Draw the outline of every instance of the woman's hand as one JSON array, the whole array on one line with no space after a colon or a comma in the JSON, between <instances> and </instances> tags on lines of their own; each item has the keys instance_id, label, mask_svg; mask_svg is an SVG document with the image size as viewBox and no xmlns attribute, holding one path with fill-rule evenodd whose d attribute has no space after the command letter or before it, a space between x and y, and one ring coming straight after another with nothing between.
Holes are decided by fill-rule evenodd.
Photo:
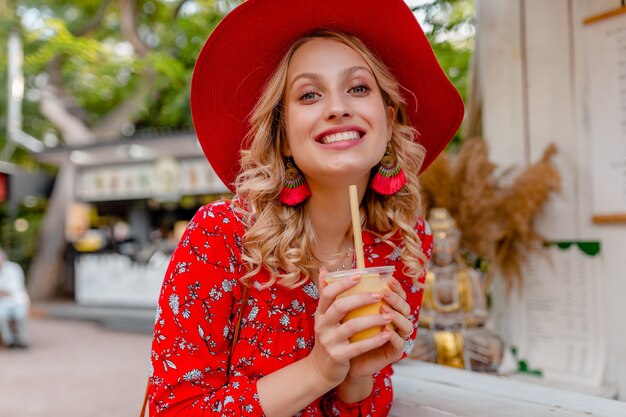
<instances>
[{"instance_id":1,"label":"woman's hand","mask_svg":"<svg viewBox=\"0 0 626 417\"><path fill-rule=\"evenodd\" d=\"M383 307L382 312L382 316L392 324L387 326L385 330L381 335L387 334L388 342L377 348L364 353L351 360L350 369L348 375L348 379L356 379L371 375L388 365L397 361L401 358L404 351L404 345L414 331L413 323L408 318L411 312L411 307L406 301L406 294L401 285L395 278L391 278L389 282L389 290L383 290L383 301L389 305Z\"/></svg>"},{"instance_id":2,"label":"woman's hand","mask_svg":"<svg viewBox=\"0 0 626 417\"><path fill-rule=\"evenodd\" d=\"M370 352L377 350L390 341L393 333L387 331L373 337L350 344L349 338L360 331L373 327L387 325L394 322L394 314L374 315L350 320L342 324L341 321L348 312L360 307L380 301L384 295L379 293L363 293L337 298L342 293L358 284L362 276L357 275L348 279L339 280L331 285L327 285L324 280L325 270L321 270L319 278L319 299L318 306L315 316L315 335L316 339L314 347L308 358L313 366L316 372L332 385L336 386L343 382L351 368L351 360ZM396 299L392 299L390 304L395 307L398 303Z\"/></svg>"}]
</instances>

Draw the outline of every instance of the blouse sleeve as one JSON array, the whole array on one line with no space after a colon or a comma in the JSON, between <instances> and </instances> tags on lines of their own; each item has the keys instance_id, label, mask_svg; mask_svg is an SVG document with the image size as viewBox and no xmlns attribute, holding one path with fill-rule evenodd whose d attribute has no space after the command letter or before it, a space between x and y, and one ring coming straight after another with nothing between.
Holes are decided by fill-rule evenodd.
<instances>
[{"instance_id":1,"label":"blouse sleeve","mask_svg":"<svg viewBox=\"0 0 626 417\"><path fill-rule=\"evenodd\" d=\"M241 304L241 286L238 279L244 272L240 261L242 226L226 202L218 202L200 209L189 224L171 259L160 294L151 353L151 374L149 383L150 415L163 417L174 416L263 416L256 389L256 381L233 369L226 372L236 316Z\"/></svg>"},{"instance_id":2,"label":"blouse sleeve","mask_svg":"<svg viewBox=\"0 0 626 417\"><path fill-rule=\"evenodd\" d=\"M384 417L388 415L393 399L391 376L393 372L391 364L374 375L374 386L369 397L359 402L347 404L342 401L334 389L322 399L322 405L327 415L333 416ZM405 345L405 352L402 357L403 360L413 348L415 338L419 323L419 313L422 301L422 289L415 285L410 278L399 279L407 295L407 300L412 310L409 317L413 324L415 330ZM422 245L422 250L426 259L426 268L432 254L432 233L425 219L419 219L416 225L416 230ZM426 272L425 268L418 281L424 283Z\"/></svg>"}]
</instances>

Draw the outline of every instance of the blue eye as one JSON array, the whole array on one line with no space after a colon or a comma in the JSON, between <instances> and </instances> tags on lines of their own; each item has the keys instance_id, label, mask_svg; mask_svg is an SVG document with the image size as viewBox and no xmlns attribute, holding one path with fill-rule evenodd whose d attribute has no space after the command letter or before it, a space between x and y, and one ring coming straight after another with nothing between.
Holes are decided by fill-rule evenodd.
<instances>
[{"instance_id":1,"label":"blue eye","mask_svg":"<svg viewBox=\"0 0 626 417\"><path fill-rule=\"evenodd\" d=\"M364 84L360 84L351 88L351 92L355 93L356 94L361 95L366 93L370 90L368 86Z\"/></svg>"},{"instance_id":2,"label":"blue eye","mask_svg":"<svg viewBox=\"0 0 626 417\"><path fill-rule=\"evenodd\" d=\"M300 100L313 100L317 98L317 93L315 92L305 92L300 98Z\"/></svg>"}]
</instances>

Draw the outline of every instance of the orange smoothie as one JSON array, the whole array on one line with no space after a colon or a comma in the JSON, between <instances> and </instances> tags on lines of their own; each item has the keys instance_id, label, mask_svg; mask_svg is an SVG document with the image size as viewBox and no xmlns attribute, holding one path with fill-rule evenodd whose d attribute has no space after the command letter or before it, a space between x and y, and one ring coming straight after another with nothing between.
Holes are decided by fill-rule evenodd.
<instances>
[{"instance_id":1,"label":"orange smoothie","mask_svg":"<svg viewBox=\"0 0 626 417\"><path fill-rule=\"evenodd\" d=\"M377 268L367 268L363 270L363 274L359 283L353 287L341 294L339 298L355 294L366 292L380 292L384 289L389 288L387 278L393 273L393 267L381 267ZM344 322L353 318L381 314L381 310L384 303L382 300L368 305L357 308L349 312L344 318ZM362 340L375 336L382 331L384 326L376 326L357 333L350 338L351 343ZM328 285L340 279L344 279L354 275L355 270L350 271L342 271L338 273L329 273L325 280ZM377 270L382 270L379 272L373 272Z\"/></svg>"}]
</instances>

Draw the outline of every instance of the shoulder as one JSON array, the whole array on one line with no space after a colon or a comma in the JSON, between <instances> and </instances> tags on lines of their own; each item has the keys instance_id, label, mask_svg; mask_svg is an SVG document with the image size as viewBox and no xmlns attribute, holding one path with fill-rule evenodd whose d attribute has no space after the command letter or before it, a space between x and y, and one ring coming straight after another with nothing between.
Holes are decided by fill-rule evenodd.
<instances>
[{"instance_id":1,"label":"shoulder","mask_svg":"<svg viewBox=\"0 0 626 417\"><path fill-rule=\"evenodd\" d=\"M429 224L425 218L421 217L419 217L416 222L414 228L420 239L428 238L432 240L432 231Z\"/></svg>"},{"instance_id":2,"label":"shoulder","mask_svg":"<svg viewBox=\"0 0 626 417\"><path fill-rule=\"evenodd\" d=\"M210 263L222 265L238 261L242 248L243 236L245 232L244 224L236 205L228 200L218 200L200 208L189 223L174 253L176 259L180 259L182 254L192 254L195 259L205 264Z\"/></svg>"},{"instance_id":3,"label":"shoulder","mask_svg":"<svg viewBox=\"0 0 626 417\"><path fill-rule=\"evenodd\" d=\"M189 223L180 241L172 255L164 284L164 288L195 288L212 288L216 286L231 286L244 270L241 260L242 242L244 228L234 206L230 201L220 200L201 207Z\"/></svg>"},{"instance_id":4,"label":"shoulder","mask_svg":"<svg viewBox=\"0 0 626 417\"><path fill-rule=\"evenodd\" d=\"M390 238L386 239L380 235L368 231L364 231L363 236L363 242L366 252L374 253L373 257L388 257L392 260L399 260L402 249L405 245L406 239L401 230L397 230ZM433 238L432 231L427 221L421 217L417 217L412 227L414 231L417 242L421 247L421 251L429 260L432 254Z\"/></svg>"},{"instance_id":5,"label":"shoulder","mask_svg":"<svg viewBox=\"0 0 626 417\"><path fill-rule=\"evenodd\" d=\"M413 225L413 229L417 235L418 239L423 243L427 242L430 245L432 242L433 237L431 228L425 218L421 217L418 217ZM394 244L399 245L403 245L403 238L402 234L399 229L390 239Z\"/></svg>"},{"instance_id":6,"label":"shoulder","mask_svg":"<svg viewBox=\"0 0 626 417\"><path fill-rule=\"evenodd\" d=\"M216 222L229 223L233 221L236 223L241 221L241 215L239 211L239 206L236 200L217 200L199 208L192 221L203 223L209 223Z\"/></svg>"},{"instance_id":7,"label":"shoulder","mask_svg":"<svg viewBox=\"0 0 626 417\"><path fill-rule=\"evenodd\" d=\"M196 213L188 225L187 232L193 233L199 229L206 230L213 232L231 233L241 231L243 231L244 227L241 214L238 208L236 201L226 200L219 200L201 207Z\"/></svg>"},{"instance_id":8,"label":"shoulder","mask_svg":"<svg viewBox=\"0 0 626 417\"><path fill-rule=\"evenodd\" d=\"M417 236L417 239L421 247L422 252L426 257L427 260L431 259L433 247L433 233L426 219L422 217L418 217L415 222L413 228ZM399 230L391 241L398 246L398 250L404 246L405 241Z\"/></svg>"}]
</instances>

